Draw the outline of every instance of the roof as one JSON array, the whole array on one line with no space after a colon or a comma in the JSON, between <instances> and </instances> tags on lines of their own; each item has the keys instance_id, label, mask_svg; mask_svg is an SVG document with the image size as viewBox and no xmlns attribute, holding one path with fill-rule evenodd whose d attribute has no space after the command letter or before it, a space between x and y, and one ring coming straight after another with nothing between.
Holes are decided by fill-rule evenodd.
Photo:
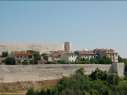
<instances>
[{"instance_id":1,"label":"roof","mask_svg":"<svg viewBox=\"0 0 127 95\"><path fill-rule=\"evenodd\" d=\"M93 51L92 51L79 51L79 55L81 56L86 55L93 55L91 56L96 55Z\"/></svg>"},{"instance_id":2,"label":"roof","mask_svg":"<svg viewBox=\"0 0 127 95\"><path fill-rule=\"evenodd\" d=\"M16 51L14 52L15 56L31 56L32 54L32 53L24 51Z\"/></svg>"},{"instance_id":3,"label":"roof","mask_svg":"<svg viewBox=\"0 0 127 95\"><path fill-rule=\"evenodd\" d=\"M76 54L71 52L69 53L64 53L64 55L71 56L77 55Z\"/></svg>"},{"instance_id":4,"label":"roof","mask_svg":"<svg viewBox=\"0 0 127 95\"><path fill-rule=\"evenodd\" d=\"M105 48L100 49L96 48L98 49L94 49L95 54L96 52L100 52L111 53L115 53L115 50L113 49L103 49Z\"/></svg>"}]
</instances>

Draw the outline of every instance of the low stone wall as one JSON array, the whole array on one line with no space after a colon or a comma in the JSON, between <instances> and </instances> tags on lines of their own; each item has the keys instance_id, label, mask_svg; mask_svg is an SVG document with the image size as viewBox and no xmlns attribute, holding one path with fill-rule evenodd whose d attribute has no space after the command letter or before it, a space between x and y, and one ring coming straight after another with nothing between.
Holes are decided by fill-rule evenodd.
<instances>
[{"instance_id":1,"label":"low stone wall","mask_svg":"<svg viewBox=\"0 0 127 95\"><path fill-rule=\"evenodd\" d=\"M41 64L39 65L0 65L0 82L9 82L26 81L36 81L49 80L62 78L64 76L68 76L72 74L78 69L80 68L84 68L85 74L89 74L97 68L98 68L104 71L109 71L107 72L111 71L111 72L113 71L112 66L114 65L110 64L106 65L98 64ZM119 68L119 67L115 65L114 68L116 67ZM116 70L118 69L113 69Z\"/></svg>"}]
</instances>

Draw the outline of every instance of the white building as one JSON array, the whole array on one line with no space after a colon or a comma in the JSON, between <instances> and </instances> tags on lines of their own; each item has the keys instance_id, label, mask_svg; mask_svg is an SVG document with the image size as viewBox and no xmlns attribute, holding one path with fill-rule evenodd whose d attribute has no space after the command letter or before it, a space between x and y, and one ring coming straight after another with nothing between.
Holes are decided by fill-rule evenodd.
<instances>
[{"instance_id":1,"label":"white building","mask_svg":"<svg viewBox=\"0 0 127 95\"><path fill-rule=\"evenodd\" d=\"M61 56L61 60L64 60L66 62L75 62L78 56L73 53L65 53Z\"/></svg>"}]
</instances>

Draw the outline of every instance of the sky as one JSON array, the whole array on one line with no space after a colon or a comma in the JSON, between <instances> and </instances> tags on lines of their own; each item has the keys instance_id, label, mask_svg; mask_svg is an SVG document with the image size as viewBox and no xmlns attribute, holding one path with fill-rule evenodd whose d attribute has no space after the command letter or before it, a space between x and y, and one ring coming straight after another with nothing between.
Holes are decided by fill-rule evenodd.
<instances>
[{"instance_id":1,"label":"sky","mask_svg":"<svg viewBox=\"0 0 127 95\"><path fill-rule=\"evenodd\" d=\"M68 41L72 43L72 46L78 49L85 49L85 48L89 49L100 48L112 48L116 50L123 57L127 57L127 43L126 45L127 37L127 2L125 1L120 2L120 1L87 1L0 1L0 42L37 42L62 43Z\"/></svg>"}]
</instances>

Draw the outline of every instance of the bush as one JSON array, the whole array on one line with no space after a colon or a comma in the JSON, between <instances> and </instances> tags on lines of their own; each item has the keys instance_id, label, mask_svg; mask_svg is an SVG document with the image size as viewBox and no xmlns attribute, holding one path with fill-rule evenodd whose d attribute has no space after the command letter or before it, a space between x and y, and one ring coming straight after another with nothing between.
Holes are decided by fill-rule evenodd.
<instances>
[{"instance_id":1,"label":"bush","mask_svg":"<svg viewBox=\"0 0 127 95\"><path fill-rule=\"evenodd\" d=\"M35 95L35 93L33 89L34 88L30 88L30 90L29 88L26 94L27 95Z\"/></svg>"},{"instance_id":2,"label":"bush","mask_svg":"<svg viewBox=\"0 0 127 95\"><path fill-rule=\"evenodd\" d=\"M34 91L33 93L33 90L28 90L27 94L25 95L127 95L127 82L126 80L119 80L119 78L118 76L113 74L109 74L105 72L98 69L95 70L95 72L93 72L88 78L85 74L84 76L84 72L83 69L80 69L76 71L75 74L70 77L65 77L60 80L57 85L52 88L46 90L42 89L41 91ZM120 81L120 83L118 82Z\"/></svg>"},{"instance_id":3,"label":"bush","mask_svg":"<svg viewBox=\"0 0 127 95\"><path fill-rule=\"evenodd\" d=\"M8 52L2 52L2 57L7 57L8 56Z\"/></svg>"},{"instance_id":4,"label":"bush","mask_svg":"<svg viewBox=\"0 0 127 95\"><path fill-rule=\"evenodd\" d=\"M22 63L22 65L27 65L31 64L30 61L24 60Z\"/></svg>"},{"instance_id":5,"label":"bush","mask_svg":"<svg viewBox=\"0 0 127 95\"><path fill-rule=\"evenodd\" d=\"M102 71L97 68L94 72L91 73L90 78L93 80L106 80L107 76L107 73L104 71Z\"/></svg>"},{"instance_id":6,"label":"bush","mask_svg":"<svg viewBox=\"0 0 127 95\"><path fill-rule=\"evenodd\" d=\"M107 78L107 82L110 84L115 85L117 85L119 81L119 79L118 75L114 74L108 74Z\"/></svg>"},{"instance_id":7,"label":"bush","mask_svg":"<svg viewBox=\"0 0 127 95\"><path fill-rule=\"evenodd\" d=\"M15 65L16 63L15 59L12 57L7 57L4 61L6 65Z\"/></svg>"}]
</instances>

